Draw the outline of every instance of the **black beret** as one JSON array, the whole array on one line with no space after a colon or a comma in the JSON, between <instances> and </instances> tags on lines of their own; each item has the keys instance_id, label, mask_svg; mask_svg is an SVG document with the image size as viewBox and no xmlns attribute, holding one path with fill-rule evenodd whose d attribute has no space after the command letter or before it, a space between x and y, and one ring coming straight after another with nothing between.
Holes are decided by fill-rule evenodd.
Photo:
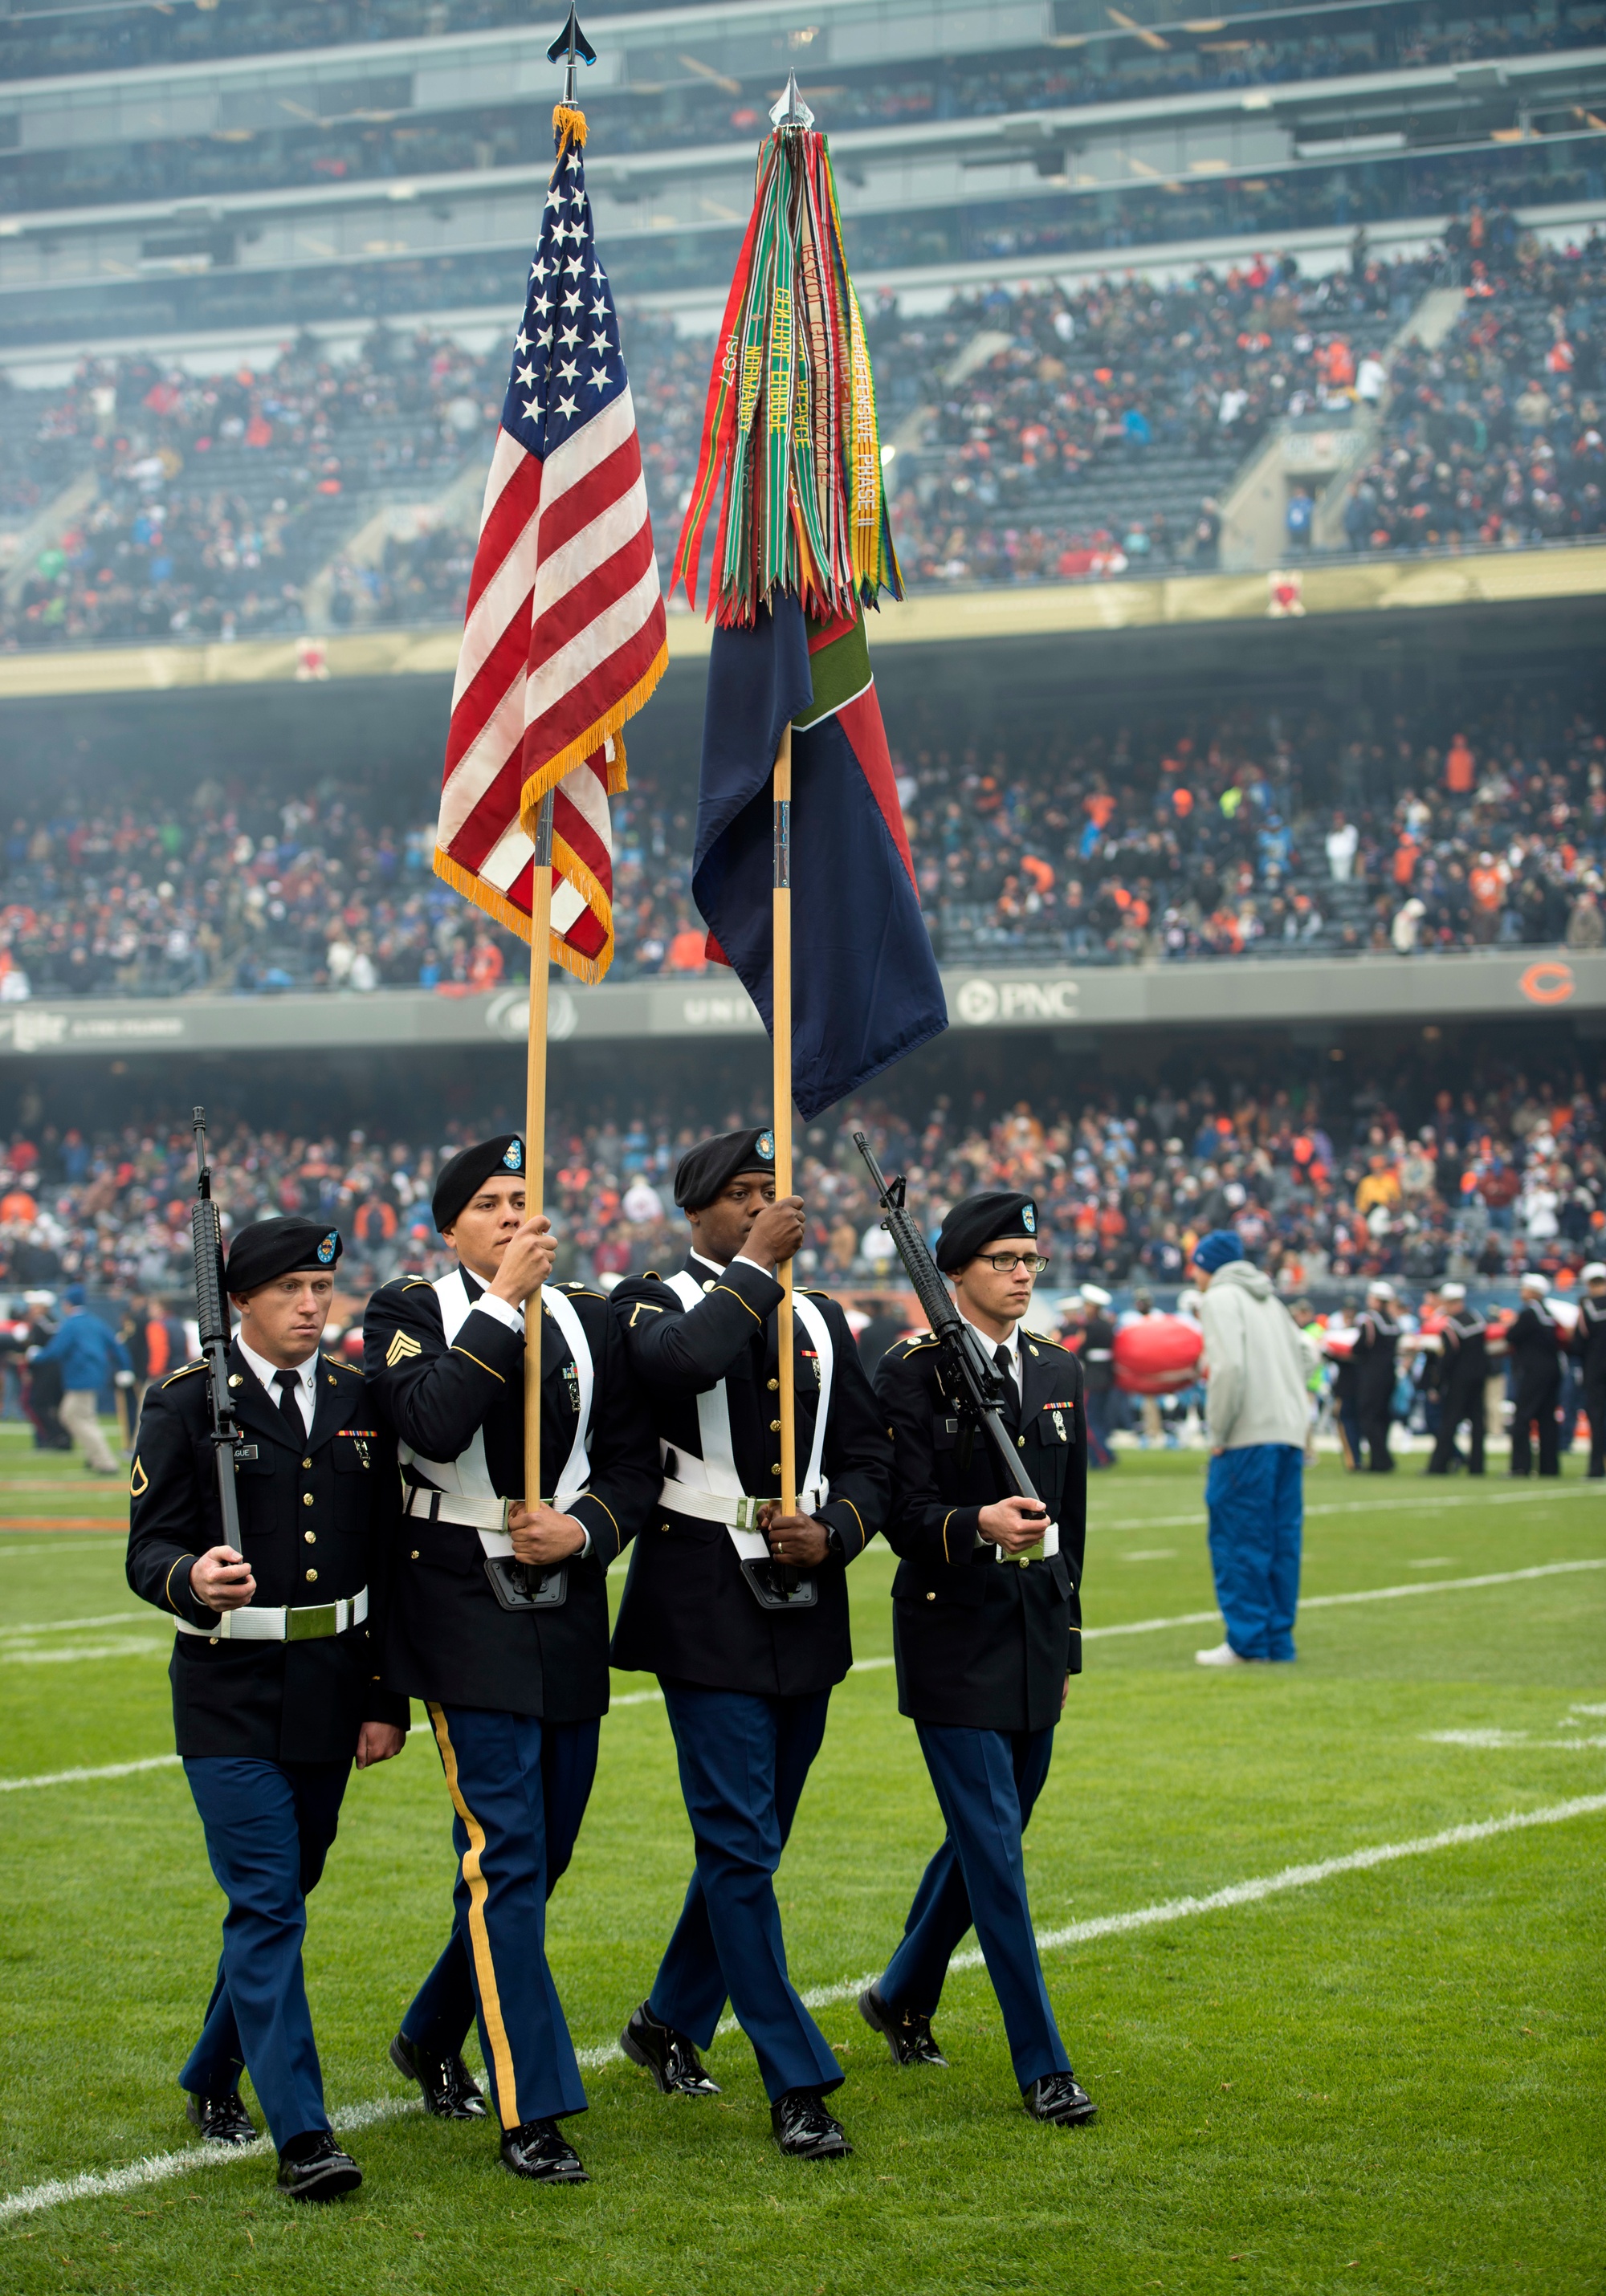
<instances>
[{"instance_id":1,"label":"black beret","mask_svg":"<svg viewBox=\"0 0 1606 2296\"><path fill-rule=\"evenodd\" d=\"M1037 1213L1034 1197L1016 1191L994 1191L974 1193L953 1204L942 1223L935 1255L939 1270L951 1275L981 1253L989 1243L1008 1237L1037 1237Z\"/></svg>"},{"instance_id":2,"label":"black beret","mask_svg":"<svg viewBox=\"0 0 1606 2296\"><path fill-rule=\"evenodd\" d=\"M295 1271L329 1272L338 1261L343 1250L339 1231L301 1216L282 1216L258 1221L241 1230L231 1245L226 1260L226 1284L230 1294L241 1295Z\"/></svg>"},{"instance_id":3,"label":"black beret","mask_svg":"<svg viewBox=\"0 0 1606 2296\"><path fill-rule=\"evenodd\" d=\"M713 1201L730 1180L742 1172L774 1171L775 1139L770 1128L748 1128L702 1142L686 1152L678 1164L674 1185L675 1205L690 1211L700 1210Z\"/></svg>"},{"instance_id":4,"label":"black beret","mask_svg":"<svg viewBox=\"0 0 1606 2296\"><path fill-rule=\"evenodd\" d=\"M523 1178L525 1170L524 1146L520 1135L501 1135L465 1148L447 1162L439 1175L431 1203L436 1228L443 1232L455 1222L459 1213L489 1178L502 1172Z\"/></svg>"}]
</instances>

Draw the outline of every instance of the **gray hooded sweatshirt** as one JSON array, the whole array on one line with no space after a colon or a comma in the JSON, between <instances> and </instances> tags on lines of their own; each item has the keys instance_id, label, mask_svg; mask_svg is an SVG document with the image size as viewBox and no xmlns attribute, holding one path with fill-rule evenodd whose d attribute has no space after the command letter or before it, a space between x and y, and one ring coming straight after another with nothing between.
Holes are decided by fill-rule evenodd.
<instances>
[{"instance_id":1,"label":"gray hooded sweatshirt","mask_svg":"<svg viewBox=\"0 0 1606 2296\"><path fill-rule=\"evenodd\" d=\"M1289 1313L1275 1296L1269 1276L1247 1260L1227 1262L1215 1273L1198 1308L1208 1375L1207 1423L1212 1448L1229 1449L1277 1443L1304 1447L1308 1420L1306 1348Z\"/></svg>"}]
</instances>

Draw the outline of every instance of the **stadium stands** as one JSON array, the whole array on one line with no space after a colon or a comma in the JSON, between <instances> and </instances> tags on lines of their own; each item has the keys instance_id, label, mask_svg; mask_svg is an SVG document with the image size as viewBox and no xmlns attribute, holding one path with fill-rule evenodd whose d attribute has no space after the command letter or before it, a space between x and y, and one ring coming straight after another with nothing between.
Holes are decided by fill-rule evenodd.
<instances>
[{"instance_id":1,"label":"stadium stands","mask_svg":"<svg viewBox=\"0 0 1606 2296\"><path fill-rule=\"evenodd\" d=\"M1431 354L1408 346L1395 361L1389 439L1358 485L1346 521L1349 547L1364 550L1569 538L1600 531L1602 452L1594 402L1603 255L1597 238L1569 258L1518 243L1501 216L1474 212L1480 255L1370 261L1306 283L1287 259L1265 258L1162 287L1130 273L1072 292L996 287L932 317L901 314L889 298L870 321L901 549L912 586L1096 578L1215 563L1221 497L1271 424L1313 412L1340 425L1382 398L1381 353L1445 268L1481 265L1467 316L1448 345ZM505 350L377 330L357 357L336 365L306 338L266 371L197 376L147 360L85 364L68 390L0 390L0 436L8 472L0 509L15 529L57 502L60 520L9 582L0 610L0 647L257 636L276 630L457 619L466 591L482 470L505 384ZM626 332L662 570L666 573L696 455L709 354L706 340L639 316ZM1529 370L1551 392L1537 427L1518 404ZM1545 468L1527 480L1511 455L1531 446ZM404 530L377 531L405 504Z\"/></svg>"},{"instance_id":2,"label":"stadium stands","mask_svg":"<svg viewBox=\"0 0 1606 2296\"><path fill-rule=\"evenodd\" d=\"M1509 944L1600 947L1606 847L1606 734L1559 688L1528 685L1502 703L1447 720L1427 706L1388 725L1314 703L1302 715L1239 709L1098 735L1051 729L991 754L955 752L935 707L901 712L894 744L923 905L943 961L980 965L1070 958L1079 964L1136 964L1389 950L1410 953ZM76 994L155 996L314 987L355 993L402 986L491 988L527 974L524 949L432 876L434 791L319 769L272 791L209 779L184 801L130 780L114 799L42 792L13 816L0 848L0 1001ZM702 971L704 938L691 899L692 797L640 774L614 811L617 977Z\"/></svg>"},{"instance_id":3,"label":"stadium stands","mask_svg":"<svg viewBox=\"0 0 1606 2296\"><path fill-rule=\"evenodd\" d=\"M1305 1091L1161 1087L1120 1104L1110 1091L1052 1106L937 1103L914 1120L877 1104L809 1131L800 1183L810 1211L804 1272L836 1288L898 1277L848 1133L869 1121L887 1167L910 1171L911 1204L931 1229L952 1198L976 1186L1026 1186L1037 1194L1051 1295L1082 1282L1178 1283L1194 1236L1231 1224L1289 1295L1388 1274L1420 1284L1445 1275L1495 1282L1527 1265L1543 1267L1565 1290L1606 1233L1606 1166L1595 1101L1582 1078L1564 1070L1549 1078L1493 1069L1454 1093L1407 1078L1368 1077L1347 1106ZM12 1139L0 1154L0 1289L84 1281L110 1292L185 1295L191 1275L192 1139L94 1128L87 1115L79 1128ZM217 1193L228 1224L300 1210L340 1226L348 1244L340 1288L358 1300L400 1268L444 1267L427 1208L438 1160L494 1121L484 1112L455 1125L439 1146L355 1132L344 1142L237 1129L213 1136ZM684 1234L669 1188L678 1152L694 1134L682 1120L645 1109L576 1126L554 1114L546 1195L568 1271L595 1282L677 1257Z\"/></svg>"},{"instance_id":4,"label":"stadium stands","mask_svg":"<svg viewBox=\"0 0 1606 2296\"><path fill-rule=\"evenodd\" d=\"M1528 545L1597 536L1606 525L1606 462L1600 405L1606 344L1606 248L1593 239L1572 264L1557 264L1537 251L1498 282L1480 270L1464 315L1449 337L1432 352L1407 344L1394 364L1385 440L1353 484L1344 513L1345 535L1356 551Z\"/></svg>"}]
</instances>

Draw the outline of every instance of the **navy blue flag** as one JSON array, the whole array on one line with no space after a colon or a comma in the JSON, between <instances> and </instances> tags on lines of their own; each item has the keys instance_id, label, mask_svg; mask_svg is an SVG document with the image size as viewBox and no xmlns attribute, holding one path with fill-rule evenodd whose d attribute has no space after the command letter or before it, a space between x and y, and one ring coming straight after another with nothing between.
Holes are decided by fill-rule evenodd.
<instances>
[{"instance_id":1,"label":"navy blue flag","mask_svg":"<svg viewBox=\"0 0 1606 2296\"><path fill-rule=\"evenodd\" d=\"M786 724L792 722L791 878L794 917L793 1087L796 1109L808 1122L947 1027L947 1014L936 962L924 920L860 615L826 625L808 621L795 598L778 594L773 612L760 607L754 627L715 627L707 690L692 893L710 931L709 955L734 968L772 1034L773 763Z\"/></svg>"}]
</instances>

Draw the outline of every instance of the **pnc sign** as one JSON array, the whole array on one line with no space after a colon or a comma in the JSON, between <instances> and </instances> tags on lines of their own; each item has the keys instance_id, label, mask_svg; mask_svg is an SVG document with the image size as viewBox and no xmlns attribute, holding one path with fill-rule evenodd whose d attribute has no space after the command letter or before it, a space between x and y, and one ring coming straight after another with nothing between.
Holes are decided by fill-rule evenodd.
<instances>
[{"instance_id":1,"label":"pnc sign","mask_svg":"<svg viewBox=\"0 0 1606 2296\"><path fill-rule=\"evenodd\" d=\"M1080 1015L1080 984L1073 975L1044 979L997 980L978 975L961 983L953 1000L956 1017L964 1024L973 1027L1042 1022L1059 1023L1076 1021Z\"/></svg>"}]
</instances>

